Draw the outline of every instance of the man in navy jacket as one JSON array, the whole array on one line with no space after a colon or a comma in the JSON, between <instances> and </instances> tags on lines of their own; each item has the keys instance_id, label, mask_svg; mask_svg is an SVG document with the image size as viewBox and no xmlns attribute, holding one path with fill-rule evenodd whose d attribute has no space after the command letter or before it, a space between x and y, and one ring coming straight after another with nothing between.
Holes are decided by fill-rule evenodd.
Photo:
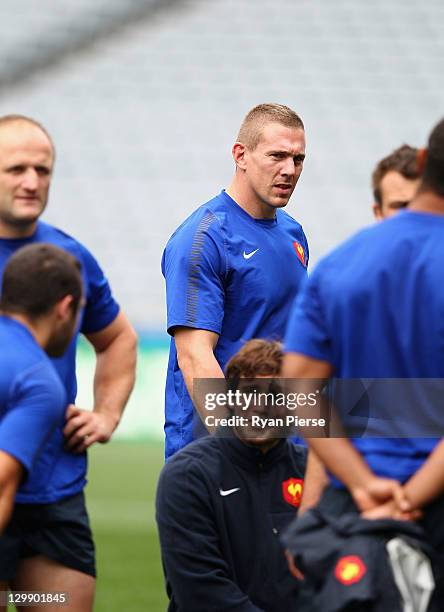
<instances>
[{"instance_id":1,"label":"man in navy jacket","mask_svg":"<svg viewBox=\"0 0 444 612\"><path fill-rule=\"evenodd\" d=\"M289 573L278 535L294 518L301 499L305 466L305 449L279 437L280 431L271 425L263 428L236 427L220 429L216 435L199 439L177 453L163 469L158 486L156 510L167 590L170 600L169 611L192 612L215 610L231 610L241 612L280 612L294 607L299 585ZM282 357L282 349L280 343L251 339L227 364L227 376L232 387L246 389L247 382L241 379L261 378L264 386L276 385L271 377L278 373ZM259 409L250 406L251 413Z\"/></svg>"}]
</instances>

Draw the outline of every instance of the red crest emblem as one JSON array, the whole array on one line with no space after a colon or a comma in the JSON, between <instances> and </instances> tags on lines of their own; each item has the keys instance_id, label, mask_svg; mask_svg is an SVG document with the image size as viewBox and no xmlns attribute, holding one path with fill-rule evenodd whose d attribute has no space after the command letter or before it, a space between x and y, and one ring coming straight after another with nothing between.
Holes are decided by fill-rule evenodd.
<instances>
[{"instance_id":1,"label":"red crest emblem","mask_svg":"<svg viewBox=\"0 0 444 612\"><path fill-rule=\"evenodd\" d=\"M348 586L357 582L360 581L366 572L366 567L361 558L355 555L349 555L351 556L346 556L339 559L335 567L334 573L337 580L343 584Z\"/></svg>"},{"instance_id":2,"label":"red crest emblem","mask_svg":"<svg viewBox=\"0 0 444 612\"><path fill-rule=\"evenodd\" d=\"M306 267L305 256L305 251L303 247L298 241L294 241L293 244L294 247L297 255L300 261L304 267Z\"/></svg>"},{"instance_id":3,"label":"red crest emblem","mask_svg":"<svg viewBox=\"0 0 444 612\"><path fill-rule=\"evenodd\" d=\"M290 478L282 483L283 496L285 501L291 505L295 507L299 507L301 501L303 489L303 479Z\"/></svg>"}]
</instances>

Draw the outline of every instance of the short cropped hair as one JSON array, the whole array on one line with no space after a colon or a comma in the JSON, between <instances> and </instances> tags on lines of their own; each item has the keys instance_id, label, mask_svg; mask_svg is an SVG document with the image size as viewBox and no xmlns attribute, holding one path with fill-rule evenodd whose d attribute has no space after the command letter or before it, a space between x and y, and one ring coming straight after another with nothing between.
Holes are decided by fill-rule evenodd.
<instances>
[{"instance_id":1,"label":"short cropped hair","mask_svg":"<svg viewBox=\"0 0 444 612\"><path fill-rule=\"evenodd\" d=\"M226 368L226 379L252 378L259 376L274 376L278 374L280 370L283 358L283 347L280 342L261 339L253 339L246 342L243 346L228 362Z\"/></svg>"},{"instance_id":2,"label":"short cropped hair","mask_svg":"<svg viewBox=\"0 0 444 612\"><path fill-rule=\"evenodd\" d=\"M427 154L425 162L422 180L419 191L431 191L444 198L444 118L435 126L430 135L427 148Z\"/></svg>"},{"instance_id":3,"label":"short cropped hair","mask_svg":"<svg viewBox=\"0 0 444 612\"><path fill-rule=\"evenodd\" d=\"M20 248L10 257L4 270L2 284L2 293L0 301L0 310L6 313L13 313L22 314L32 319L36 319L47 314L62 299L68 295L72 296L72 309L76 312L82 296L82 285L81 266L77 259L65 251L53 245L42 243L37 243Z\"/></svg>"},{"instance_id":4,"label":"short cropped hair","mask_svg":"<svg viewBox=\"0 0 444 612\"><path fill-rule=\"evenodd\" d=\"M392 171L397 172L407 179L412 180L418 179L421 175L417 160L418 149L406 144L404 144L396 149L389 155L379 161L374 170L372 176L372 187L375 202L380 206L382 205L381 183L386 174Z\"/></svg>"},{"instance_id":5,"label":"short cropped hair","mask_svg":"<svg viewBox=\"0 0 444 612\"><path fill-rule=\"evenodd\" d=\"M54 143L50 135L46 129L41 123L34 119L24 115L18 114L8 114L10 115L0 116L0 129L5 126L15 123L24 122L32 125L38 128L45 134L49 141L51 145L54 154L55 156L55 148Z\"/></svg>"},{"instance_id":6,"label":"short cropped hair","mask_svg":"<svg viewBox=\"0 0 444 612\"><path fill-rule=\"evenodd\" d=\"M237 141L245 145L248 149L253 150L256 148L260 141L264 127L269 123L278 123L286 127L304 130L304 124L298 114L290 108L284 105L273 103L267 103L258 105L249 111L245 117L242 123L237 137Z\"/></svg>"}]
</instances>

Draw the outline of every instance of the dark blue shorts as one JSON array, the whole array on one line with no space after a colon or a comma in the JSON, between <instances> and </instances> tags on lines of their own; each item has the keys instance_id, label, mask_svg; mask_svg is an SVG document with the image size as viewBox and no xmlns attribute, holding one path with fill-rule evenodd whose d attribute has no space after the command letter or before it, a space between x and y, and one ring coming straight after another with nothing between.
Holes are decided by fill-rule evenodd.
<instances>
[{"instance_id":1,"label":"dark blue shorts","mask_svg":"<svg viewBox=\"0 0 444 612\"><path fill-rule=\"evenodd\" d=\"M16 504L14 510L12 518L5 532L5 536L9 537L10 555L10 561L12 562L15 549L13 543L14 539L19 551L20 558L42 555L61 564L92 576L96 577L95 560L95 550L83 493L75 495L50 504ZM0 573L0 580L5 580ZM10 575L7 580L11 579Z\"/></svg>"}]
</instances>

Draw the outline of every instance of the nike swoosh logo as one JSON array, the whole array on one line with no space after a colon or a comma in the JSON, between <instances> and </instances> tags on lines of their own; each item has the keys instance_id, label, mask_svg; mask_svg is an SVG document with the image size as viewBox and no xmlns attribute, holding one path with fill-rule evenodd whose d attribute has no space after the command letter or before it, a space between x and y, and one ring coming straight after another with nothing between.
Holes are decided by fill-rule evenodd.
<instances>
[{"instance_id":1,"label":"nike swoosh logo","mask_svg":"<svg viewBox=\"0 0 444 612\"><path fill-rule=\"evenodd\" d=\"M244 259L248 260L249 259L260 249L258 248L250 253L246 254L244 250L243 255Z\"/></svg>"},{"instance_id":2,"label":"nike swoosh logo","mask_svg":"<svg viewBox=\"0 0 444 612\"><path fill-rule=\"evenodd\" d=\"M232 488L234 489L226 490L220 489L220 495L224 497L232 494L240 490L240 488Z\"/></svg>"}]
</instances>

